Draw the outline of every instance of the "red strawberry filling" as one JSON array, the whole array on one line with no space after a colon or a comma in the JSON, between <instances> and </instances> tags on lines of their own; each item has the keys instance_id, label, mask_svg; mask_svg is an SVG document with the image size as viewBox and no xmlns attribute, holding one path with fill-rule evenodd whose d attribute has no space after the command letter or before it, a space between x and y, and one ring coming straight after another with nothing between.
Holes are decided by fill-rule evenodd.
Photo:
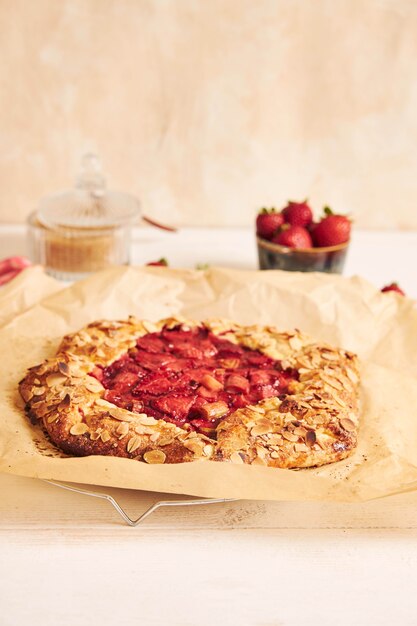
<instances>
[{"instance_id":1,"label":"red strawberry filling","mask_svg":"<svg viewBox=\"0 0 417 626\"><path fill-rule=\"evenodd\" d=\"M163 328L161 332L148 334L140 338L134 348L106 368L97 367L93 374L105 387L105 399L119 406L138 413L144 412L157 418L212 436L219 421L235 410L269 397L277 396L288 392L288 383L297 378L297 372L293 370L283 370L280 362L254 350L240 346L212 333L205 326L192 329L179 325L172 329Z\"/></svg>"}]
</instances>

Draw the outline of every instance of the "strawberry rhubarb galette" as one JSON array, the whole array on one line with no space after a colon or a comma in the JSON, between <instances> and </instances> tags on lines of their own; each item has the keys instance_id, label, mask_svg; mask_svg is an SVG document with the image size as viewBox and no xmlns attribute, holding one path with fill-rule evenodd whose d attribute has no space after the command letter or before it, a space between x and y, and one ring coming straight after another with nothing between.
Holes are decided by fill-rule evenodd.
<instances>
[{"instance_id":1,"label":"strawberry rhubarb galette","mask_svg":"<svg viewBox=\"0 0 417 626\"><path fill-rule=\"evenodd\" d=\"M31 421L40 423L54 444L67 453L75 455L110 455L130 458L149 463L178 463L201 459L287 468L304 468L333 462L347 457L356 446L358 418L357 394L358 376L356 356L346 351L318 343L296 331L286 333L269 326L244 326L221 319L200 322L169 319L154 323L130 317L126 322L99 321L74 334L64 337L56 356L31 369L19 385Z\"/></svg>"}]
</instances>

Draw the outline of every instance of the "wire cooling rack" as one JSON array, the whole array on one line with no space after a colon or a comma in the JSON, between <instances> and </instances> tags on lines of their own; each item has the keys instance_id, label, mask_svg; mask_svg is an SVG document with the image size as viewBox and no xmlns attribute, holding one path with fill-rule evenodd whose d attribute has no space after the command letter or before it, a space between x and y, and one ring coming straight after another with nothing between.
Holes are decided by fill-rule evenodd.
<instances>
[{"instance_id":1,"label":"wire cooling rack","mask_svg":"<svg viewBox=\"0 0 417 626\"><path fill-rule=\"evenodd\" d=\"M83 495L106 500L110 503L127 525L133 527L137 526L158 509L166 507L194 506L220 503L236 501L236 499L224 499L208 498L185 500L164 500L158 501L145 510L138 518L132 519L114 497L107 493L102 493L84 489L63 483L50 480L43 480L47 483L56 487Z\"/></svg>"}]
</instances>

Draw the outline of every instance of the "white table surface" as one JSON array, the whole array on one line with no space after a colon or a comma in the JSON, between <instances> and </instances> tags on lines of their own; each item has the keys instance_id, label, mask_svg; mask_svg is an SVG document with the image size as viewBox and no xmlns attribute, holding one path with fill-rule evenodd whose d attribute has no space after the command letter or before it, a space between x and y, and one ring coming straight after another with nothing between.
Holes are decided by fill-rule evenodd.
<instances>
[{"instance_id":1,"label":"white table surface","mask_svg":"<svg viewBox=\"0 0 417 626\"><path fill-rule=\"evenodd\" d=\"M298 625L417 625L417 600L415 591L417 572L417 492L361 504L332 504L241 501L195 507L159 510L137 528L125 527L108 502L66 492L41 481L0 474L0 626L80 625L226 625L287 626ZM184 229L175 235L145 228L134 231L133 262L140 263L166 255L173 266L193 267L196 263L251 268L257 267L253 234L247 229L225 230ZM409 295L416 298L417 233L356 232L350 249L345 275L359 273L378 286L397 279ZM134 518L156 501L173 496L112 489L112 493ZM26 252L22 227L4 226L0 228L0 257Z\"/></svg>"}]
</instances>

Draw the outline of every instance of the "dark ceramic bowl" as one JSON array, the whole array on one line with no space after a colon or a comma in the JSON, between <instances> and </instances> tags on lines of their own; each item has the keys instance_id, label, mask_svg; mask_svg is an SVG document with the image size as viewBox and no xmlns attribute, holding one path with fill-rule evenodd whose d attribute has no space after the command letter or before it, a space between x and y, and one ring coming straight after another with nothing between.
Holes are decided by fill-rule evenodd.
<instances>
[{"instance_id":1,"label":"dark ceramic bowl","mask_svg":"<svg viewBox=\"0 0 417 626\"><path fill-rule=\"evenodd\" d=\"M301 249L294 249L282 246L257 237L257 242L259 261L259 266L261 270L271 270L276 269L290 271L315 272L324 272L341 274L343 270L345 260L347 253L349 242L329 247Z\"/></svg>"}]
</instances>

